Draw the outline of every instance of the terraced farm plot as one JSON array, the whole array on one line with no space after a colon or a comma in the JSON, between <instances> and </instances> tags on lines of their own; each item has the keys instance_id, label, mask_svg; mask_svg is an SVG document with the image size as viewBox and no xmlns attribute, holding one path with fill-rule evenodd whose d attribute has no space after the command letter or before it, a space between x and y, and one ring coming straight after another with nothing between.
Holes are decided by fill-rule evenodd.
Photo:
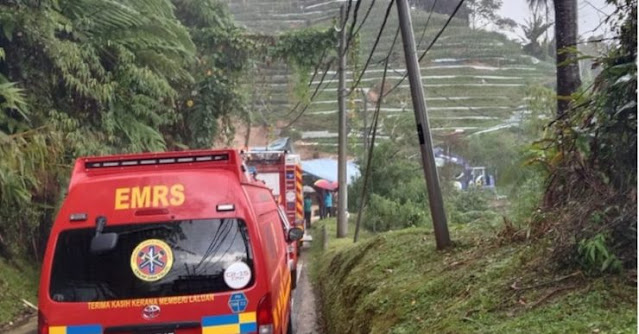
<instances>
[{"instance_id":1,"label":"terraced farm plot","mask_svg":"<svg viewBox=\"0 0 639 334\"><path fill-rule=\"evenodd\" d=\"M554 65L523 54L521 46L498 33L470 29L462 19L454 19L421 63L421 71L431 125L434 133L462 130L468 134L497 131L518 125L526 113L526 89L534 85L554 86ZM339 15L339 4L331 1L273 1L246 0L230 3L230 8L238 21L250 29L273 33L298 27L331 24L331 20ZM311 93L318 89L318 93L301 117L289 129L300 134L300 144L319 147L327 153L336 153L338 120L337 109L337 92L338 84L335 69L331 69L321 81L321 73L316 76L310 87ZM392 10L385 30L381 36L376 51L371 52L389 1L376 1L374 8L360 31L360 59L359 70L353 71L351 66L346 74L347 90L357 81L362 67L368 56L372 52L371 64L361 78L359 87L379 90L383 73L383 62L392 43L398 24L396 11ZM270 124L287 124L304 109L302 105L290 113L297 102L293 94L294 82L292 72L280 63L263 69L262 77L255 87L265 110L264 117ZM386 99L380 110L384 118L402 119L414 123L408 79L401 82L405 75L403 48L397 43L392 53L387 80L389 86L400 85ZM412 10L412 19L420 55L425 50L447 19L446 15L434 14L429 18L429 13L419 10ZM357 90L346 98L352 138L361 137L363 114L363 95ZM359 21L370 4L372 0L362 0ZM373 103L368 103L368 120L372 119ZM381 133L382 140L386 137Z\"/></svg>"}]
</instances>

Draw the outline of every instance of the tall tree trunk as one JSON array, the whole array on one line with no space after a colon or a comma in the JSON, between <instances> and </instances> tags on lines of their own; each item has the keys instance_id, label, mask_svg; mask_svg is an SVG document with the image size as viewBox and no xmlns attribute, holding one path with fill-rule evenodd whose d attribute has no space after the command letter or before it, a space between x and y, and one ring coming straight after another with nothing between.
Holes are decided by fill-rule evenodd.
<instances>
[{"instance_id":1,"label":"tall tree trunk","mask_svg":"<svg viewBox=\"0 0 639 334\"><path fill-rule=\"evenodd\" d=\"M570 103L570 95L576 91L581 84L579 66L576 53L570 50L577 47L578 33L578 12L576 0L554 0L555 18L556 59L557 65L557 74L556 72L557 84L558 106L557 113L560 115L568 111Z\"/></svg>"}]
</instances>

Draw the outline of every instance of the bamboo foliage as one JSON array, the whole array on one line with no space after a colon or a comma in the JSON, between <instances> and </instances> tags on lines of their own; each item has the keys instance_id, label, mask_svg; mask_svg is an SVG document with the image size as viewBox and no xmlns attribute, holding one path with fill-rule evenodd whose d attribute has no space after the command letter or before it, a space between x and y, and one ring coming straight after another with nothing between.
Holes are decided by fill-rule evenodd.
<instances>
[{"instance_id":1,"label":"bamboo foliage","mask_svg":"<svg viewBox=\"0 0 639 334\"><path fill-rule=\"evenodd\" d=\"M6 255L6 250L21 252L33 250L36 257L46 238L46 230L61 199L72 159L78 156L122 152L157 151L167 149L166 138L183 140L185 117L191 110L177 108L197 84L196 77L206 77L196 66L198 47L219 55L210 55L221 62L230 62L228 54L202 44L209 41L201 38L197 47L191 31L184 26L171 0L106 0L8 1L0 0L0 255ZM236 97L234 78L228 78L226 86L210 90L207 99L225 101ZM237 35L241 32L228 17L228 13L218 10L219 20L209 23L208 29L215 29L217 23ZM214 129L203 134L202 143L211 142ZM213 112L206 122L216 124L220 112ZM218 8L211 0L204 0L198 5ZM214 95L221 92L225 97L217 99ZM238 64L247 58L237 58ZM240 109L228 108L229 112Z\"/></svg>"},{"instance_id":2,"label":"bamboo foliage","mask_svg":"<svg viewBox=\"0 0 639 334\"><path fill-rule=\"evenodd\" d=\"M13 245L16 251L33 250L36 256L45 243L55 209L62 199L71 162L78 156L210 147L215 140L234 138L234 120L247 118L245 87L240 82L253 60L273 57L288 60L271 38L253 38L234 23L227 9L215 0L0 0L0 257L6 248L5 241ZM315 32L310 32L308 40L295 48L297 60L315 59L321 46L333 47L334 42L313 46Z\"/></svg>"}]
</instances>

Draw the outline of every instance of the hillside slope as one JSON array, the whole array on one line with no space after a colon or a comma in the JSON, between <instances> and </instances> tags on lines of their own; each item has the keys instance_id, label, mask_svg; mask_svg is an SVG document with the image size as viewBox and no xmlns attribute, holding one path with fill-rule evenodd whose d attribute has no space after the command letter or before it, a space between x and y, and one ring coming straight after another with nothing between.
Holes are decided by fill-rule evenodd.
<instances>
[{"instance_id":1,"label":"hillside slope","mask_svg":"<svg viewBox=\"0 0 639 334\"><path fill-rule=\"evenodd\" d=\"M432 232L425 229L409 229L377 235L356 245L350 240L338 240L331 243L328 251L322 253L320 241L315 246L315 257L318 261L314 273L326 327L328 333L582 333L636 333L637 327L636 285L625 276L589 278L574 270L555 273L535 270L535 263L541 260L544 245L537 243L498 244L500 240L481 231L482 227L457 226L452 228L452 238L458 243L454 249L444 252L435 251Z\"/></svg>"},{"instance_id":2,"label":"hillside slope","mask_svg":"<svg viewBox=\"0 0 639 334\"><path fill-rule=\"evenodd\" d=\"M8 261L0 256L0 332L3 332L5 326L9 326L12 321L20 320L24 316L35 314L34 310L26 306L22 300L24 299L35 305L37 304L37 292L39 273L39 269L31 263L20 261Z\"/></svg>"},{"instance_id":3,"label":"hillside slope","mask_svg":"<svg viewBox=\"0 0 639 334\"><path fill-rule=\"evenodd\" d=\"M526 90L529 85L554 85L554 65L524 55L520 46L497 33L469 29L463 20L454 19L422 62L422 75L432 128L435 134L463 129L467 134L495 131L518 125L526 113ZM316 147L322 152L336 152L338 120L337 115L337 79L333 68L326 76L319 93L303 116L292 127L290 133L297 133L300 146ZM314 25L328 25L330 21L300 21L298 25L291 24L284 28L281 16L294 17L309 15L307 7L318 5L292 1L278 1L260 2L259 8L264 8L268 15L249 14L258 7L252 6L258 0L247 0L229 7L237 20L251 29L275 33L279 31ZM283 120L289 121L297 115L288 113L296 102L293 92L292 72L283 65L273 64L263 69L263 76L255 94L259 99L256 104L263 107L267 121L274 125ZM390 48L398 24L396 10L393 9L372 61L359 86L378 90L382 80L383 60ZM406 79L397 90L390 94L381 110L385 122L414 123L408 81ZM420 54L444 25L447 16L435 13L429 19L429 13L414 8L412 20ZM360 34L360 70L371 50L383 20L388 1L377 1ZM352 130L349 135L356 143L363 133L363 102L361 93L355 92L348 97L349 126ZM400 37L391 58L390 69L387 79L389 85L395 85L405 74L404 57ZM338 15L334 5L325 4L311 9L334 18ZM350 63L347 75L347 88L357 79L359 72L353 73ZM362 0L358 23L372 1ZM319 74L311 86L311 93L321 83ZM369 122L372 117L373 104L369 103ZM258 15L260 21L253 21Z\"/></svg>"}]
</instances>

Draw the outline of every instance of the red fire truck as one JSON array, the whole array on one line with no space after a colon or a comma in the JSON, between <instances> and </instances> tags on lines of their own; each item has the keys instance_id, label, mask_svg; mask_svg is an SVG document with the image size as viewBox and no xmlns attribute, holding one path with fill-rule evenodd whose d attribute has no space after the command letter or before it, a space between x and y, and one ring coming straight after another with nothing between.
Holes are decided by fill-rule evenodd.
<instances>
[{"instance_id":1,"label":"red fire truck","mask_svg":"<svg viewBox=\"0 0 639 334\"><path fill-rule=\"evenodd\" d=\"M283 219L287 220L286 225L291 225L299 228L304 229L303 192L301 162L299 155L294 154L290 154L286 151L260 150L248 150L244 152L245 165L248 167L248 172L252 174L256 179L264 182L267 187L271 189L276 200L282 209L284 215ZM287 252L289 257L292 280L292 288L296 288L297 278L297 270L300 250L302 241L294 241L289 242ZM305 235L304 240L310 241L311 239ZM288 226L283 227L288 229Z\"/></svg>"},{"instance_id":2,"label":"red fire truck","mask_svg":"<svg viewBox=\"0 0 639 334\"><path fill-rule=\"evenodd\" d=\"M302 228L304 216L303 207L303 191L301 161L300 156L283 151L251 150L244 152L245 158L245 162L249 169L254 174L257 179L262 181L271 189L278 202L284 209L289 222Z\"/></svg>"}]
</instances>

